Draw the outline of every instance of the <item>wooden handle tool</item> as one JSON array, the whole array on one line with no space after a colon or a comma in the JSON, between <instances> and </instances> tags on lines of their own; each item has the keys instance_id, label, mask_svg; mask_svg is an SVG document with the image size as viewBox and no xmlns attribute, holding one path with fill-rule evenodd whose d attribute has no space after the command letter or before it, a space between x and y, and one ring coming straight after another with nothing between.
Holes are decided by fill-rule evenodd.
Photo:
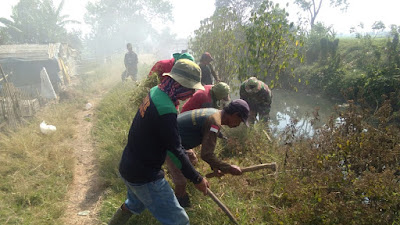
<instances>
[{"instance_id":1,"label":"wooden handle tool","mask_svg":"<svg viewBox=\"0 0 400 225\"><path fill-rule=\"evenodd\" d=\"M277 167L276 161L272 163L268 163L256 165L242 168L241 169L243 173L248 172L256 171L259 170L264 169L268 169L266 168L273 170L271 171L276 171ZM216 176L218 175L214 172L206 175L207 178L211 178Z\"/></svg>"},{"instance_id":2,"label":"wooden handle tool","mask_svg":"<svg viewBox=\"0 0 400 225\"><path fill-rule=\"evenodd\" d=\"M239 224L236 220L233 215L229 210L216 196L208 187L207 189L207 193L212 199L222 210L229 218L233 223L238 225Z\"/></svg>"}]
</instances>

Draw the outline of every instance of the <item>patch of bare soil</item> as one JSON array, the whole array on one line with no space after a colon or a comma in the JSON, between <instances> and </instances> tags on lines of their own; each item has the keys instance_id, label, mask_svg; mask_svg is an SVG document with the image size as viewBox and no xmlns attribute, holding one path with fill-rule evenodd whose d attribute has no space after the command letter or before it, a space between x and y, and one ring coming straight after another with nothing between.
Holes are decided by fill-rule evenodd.
<instances>
[{"instance_id":1,"label":"patch of bare soil","mask_svg":"<svg viewBox=\"0 0 400 225\"><path fill-rule=\"evenodd\" d=\"M87 109L83 106L81 111L80 111L75 115L78 119L78 123L76 125L76 133L74 139L69 143L74 150L73 152L75 159L75 164L73 174L73 181L68 189L66 200L67 202L66 211L63 217L61 218L62 224L71 225L96 225L100 224L97 214L100 206L103 189L100 181L97 167L97 163L95 155L95 146L91 135L91 131L93 124L92 120L93 112L93 108L100 99L91 99L92 108Z\"/></svg>"}]
</instances>

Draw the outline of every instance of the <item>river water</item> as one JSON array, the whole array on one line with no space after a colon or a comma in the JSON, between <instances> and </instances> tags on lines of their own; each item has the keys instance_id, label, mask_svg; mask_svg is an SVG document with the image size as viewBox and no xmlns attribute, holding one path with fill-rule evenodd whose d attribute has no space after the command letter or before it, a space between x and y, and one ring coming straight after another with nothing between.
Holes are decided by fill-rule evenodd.
<instances>
[{"instance_id":1,"label":"river water","mask_svg":"<svg viewBox=\"0 0 400 225\"><path fill-rule=\"evenodd\" d=\"M315 129L321 126L327 122L330 116L333 116L334 106L338 103L317 95L310 95L305 93L290 91L279 89L274 89L270 115L270 121L269 125L270 131L273 136L276 136L282 133L288 125L290 125L292 120L294 119L298 120L296 127L297 135L313 136L315 132ZM318 116L319 120L312 124L311 120L314 118L313 114L318 107Z\"/></svg>"}]
</instances>

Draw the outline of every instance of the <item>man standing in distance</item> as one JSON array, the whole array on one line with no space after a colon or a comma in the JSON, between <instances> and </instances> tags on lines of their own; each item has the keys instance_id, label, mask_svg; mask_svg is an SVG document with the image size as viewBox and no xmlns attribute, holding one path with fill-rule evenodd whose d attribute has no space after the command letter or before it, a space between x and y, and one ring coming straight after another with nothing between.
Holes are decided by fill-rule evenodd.
<instances>
[{"instance_id":1,"label":"man standing in distance","mask_svg":"<svg viewBox=\"0 0 400 225\"><path fill-rule=\"evenodd\" d=\"M131 76L131 79L135 81L137 78L137 74L138 68L137 70L138 59L137 55L132 49L132 44L128 42L127 47L128 52L125 54L124 61L125 66L126 70L123 72L122 77L122 81L124 81L128 78L127 77Z\"/></svg>"},{"instance_id":2,"label":"man standing in distance","mask_svg":"<svg viewBox=\"0 0 400 225\"><path fill-rule=\"evenodd\" d=\"M212 64L211 66L211 62L215 59L213 59L210 53L206 52L201 56L199 65L201 69L202 73L201 81L202 85L210 85L214 83L213 80L212 76L213 76L216 82L220 82L220 80L218 76L214 70Z\"/></svg>"}]
</instances>

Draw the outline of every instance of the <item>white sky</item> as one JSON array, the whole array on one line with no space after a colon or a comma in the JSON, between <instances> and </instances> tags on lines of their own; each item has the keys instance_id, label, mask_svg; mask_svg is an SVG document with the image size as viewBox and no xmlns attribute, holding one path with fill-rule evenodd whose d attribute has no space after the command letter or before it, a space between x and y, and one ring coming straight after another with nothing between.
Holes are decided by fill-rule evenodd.
<instances>
[{"instance_id":1,"label":"white sky","mask_svg":"<svg viewBox=\"0 0 400 225\"><path fill-rule=\"evenodd\" d=\"M323 6L316 20L326 23L324 25L333 25L333 28L339 33L348 33L351 27L356 26L362 21L368 29L375 21L382 20L387 27L391 24L400 25L400 16L397 14L400 7L400 0L348 0L350 4L348 11L344 13L340 12L339 9L333 9L329 8L328 0L323 0L326 2ZM170 26L171 30L178 35L178 37L183 38L193 34L193 31L200 26L200 20L211 16L214 10L214 0L170 0L174 6L173 15L175 20L174 24ZM88 1L95 1L93 0L66 0L64 7L63 14L70 15L70 18L83 22L83 16L85 13L85 6ZM0 0L0 17L4 17L8 18L11 14L11 7L16 4L20 0ZM297 22L296 10L292 7L288 9L292 21ZM279 2L283 8L287 1L293 2L293 0L275 0L274 2ZM83 23L77 28L84 29L88 29ZM53 0L57 6L61 0Z\"/></svg>"}]
</instances>

